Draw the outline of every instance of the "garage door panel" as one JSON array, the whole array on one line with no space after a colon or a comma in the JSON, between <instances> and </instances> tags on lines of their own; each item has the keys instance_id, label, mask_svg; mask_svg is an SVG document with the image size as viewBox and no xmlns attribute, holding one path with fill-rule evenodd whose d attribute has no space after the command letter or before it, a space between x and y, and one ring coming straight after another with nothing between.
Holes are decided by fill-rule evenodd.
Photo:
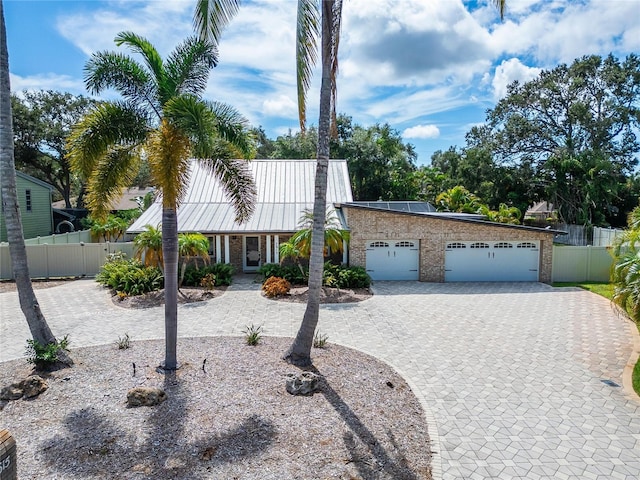
<instances>
[{"instance_id":1,"label":"garage door panel","mask_svg":"<svg viewBox=\"0 0 640 480\"><path fill-rule=\"evenodd\" d=\"M373 280L418 280L419 276L418 266L419 252L419 244L417 240L404 240L400 241L380 240L367 242L366 257L366 270Z\"/></svg>"},{"instance_id":2,"label":"garage door panel","mask_svg":"<svg viewBox=\"0 0 640 480\"><path fill-rule=\"evenodd\" d=\"M445 251L445 281L449 282L464 281L538 281L539 247L537 242L499 241L501 242L453 242L447 245Z\"/></svg>"}]
</instances>

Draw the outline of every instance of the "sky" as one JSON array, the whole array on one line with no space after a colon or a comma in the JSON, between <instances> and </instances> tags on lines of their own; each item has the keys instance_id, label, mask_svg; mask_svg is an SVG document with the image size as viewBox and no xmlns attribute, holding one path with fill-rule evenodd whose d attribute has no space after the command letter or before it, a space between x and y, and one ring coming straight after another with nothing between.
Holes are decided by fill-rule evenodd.
<instances>
[{"instance_id":1,"label":"sky","mask_svg":"<svg viewBox=\"0 0 640 480\"><path fill-rule=\"evenodd\" d=\"M419 165L428 164L434 151L464 146L466 131L485 120L486 112L506 93L507 85L516 80L523 82L533 79L542 71L587 55L614 55L621 59L640 50L640 0L508 0L503 20L491 0L344 0L339 62L337 111L351 116L354 122L366 127L378 123L387 123L401 134L405 142L415 145ZM120 31L132 31L149 39L164 57L193 32L192 17L196 0L4 0L12 91L50 89L88 95L83 82L83 67L93 52L105 50L130 53L112 42ZM299 130L295 73L295 34L296 0L243 0L241 10L225 31L219 47L219 65L212 71L204 98L233 104L254 126L262 126L270 138ZM308 123L318 125L319 69L309 92ZM98 98L116 98L112 91Z\"/></svg>"}]
</instances>

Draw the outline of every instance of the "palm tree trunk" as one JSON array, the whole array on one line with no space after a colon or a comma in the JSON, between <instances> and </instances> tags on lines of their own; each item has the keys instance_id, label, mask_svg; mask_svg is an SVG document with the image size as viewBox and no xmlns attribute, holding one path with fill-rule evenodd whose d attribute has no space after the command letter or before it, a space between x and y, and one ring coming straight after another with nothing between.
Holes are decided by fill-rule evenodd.
<instances>
[{"instance_id":1,"label":"palm tree trunk","mask_svg":"<svg viewBox=\"0 0 640 480\"><path fill-rule=\"evenodd\" d=\"M10 86L7 42L2 0L0 0L0 164L2 199L4 214L13 272L18 293L21 309L26 318L33 340L43 345L56 342L56 339L48 325L40 308L32 286L28 267L26 250L17 196L11 107L10 98ZM71 364L71 360L66 355L62 355L64 363Z\"/></svg>"},{"instance_id":2,"label":"palm tree trunk","mask_svg":"<svg viewBox=\"0 0 640 480\"><path fill-rule=\"evenodd\" d=\"M164 267L165 322L165 359L162 369L169 371L177 369L177 306L178 274L178 247L177 214L176 209L164 206L162 214L162 227Z\"/></svg>"},{"instance_id":3,"label":"palm tree trunk","mask_svg":"<svg viewBox=\"0 0 640 480\"><path fill-rule=\"evenodd\" d=\"M324 233L326 210L326 197L329 154L332 79L331 71L332 65L332 31L334 8L334 0L322 0L322 71L318 135L317 162L315 185L311 250L309 265L308 300L302 323L294 341L283 358L288 362L302 367L312 365L310 354L314 336L318 321L324 262Z\"/></svg>"}]
</instances>

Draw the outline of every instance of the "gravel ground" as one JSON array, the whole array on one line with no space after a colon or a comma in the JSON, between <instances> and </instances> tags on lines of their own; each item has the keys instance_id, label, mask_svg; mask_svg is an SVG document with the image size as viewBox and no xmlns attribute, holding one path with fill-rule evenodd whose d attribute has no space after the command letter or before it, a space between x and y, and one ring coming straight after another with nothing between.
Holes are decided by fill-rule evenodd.
<instances>
[{"instance_id":1,"label":"gravel ground","mask_svg":"<svg viewBox=\"0 0 640 480\"><path fill-rule=\"evenodd\" d=\"M154 369L165 352L163 341L135 342L130 349L122 350L113 345L72 350L75 366L48 374L49 389L34 399L8 402L0 414L0 426L9 429L17 441L19 475L25 479L284 479L431 479L431 458L429 437L423 409L404 380L391 367L352 349L334 345L314 350L315 371L322 376L320 392L308 397L290 396L285 389L285 374L300 372L280 359L292 339L265 337L257 347L247 346L241 337L179 339L179 358L183 365L173 377L160 374ZM156 407L126 408L126 391L137 385L164 387L169 399ZM0 363L0 387L21 380L32 372L25 360Z\"/></svg>"}]
</instances>

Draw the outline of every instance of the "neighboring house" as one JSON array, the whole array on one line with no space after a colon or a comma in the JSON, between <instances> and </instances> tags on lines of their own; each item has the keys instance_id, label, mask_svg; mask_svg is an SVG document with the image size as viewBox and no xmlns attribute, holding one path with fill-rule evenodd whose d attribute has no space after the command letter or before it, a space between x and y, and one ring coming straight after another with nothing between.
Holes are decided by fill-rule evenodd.
<instances>
[{"instance_id":1,"label":"neighboring house","mask_svg":"<svg viewBox=\"0 0 640 480\"><path fill-rule=\"evenodd\" d=\"M200 232L209 238L211 258L217 262L232 263L238 271L250 272L255 271L264 263L279 263L279 245L297 231L304 211L313 209L316 160L254 160L250 162L257 189L257 200L254 213L245 224L236 224L234 211L223 192L218 181L199 162L192 162L187 193L178 210L178 232ZM327 206L332 208L336 204L353 201L346 161L342 160L330 160L328 173ZM126 232L130 234L141 233L146 225L156 226L161 223L162 204L160 197L149 209L145 211Z\"/></svg>"},{"instance_id":2,"label":"neighboring house","mask_svg":"<svg viewBox=\"0 0 640 480\"><path fill-rule=\"evenodd\" d=\"M16 170L16 183L18 202L20 208L23 231L23 235L25 239L34 238L40 236L46 236L53 233L53 215L51 202L53 187L45 182ZM4 214L0 215L0 242L7 242L7 235Z\"/></svg>"},{"instance_id":3,"label":"neighboring house","mask_svg":"<svg viewBox=\"0 0 640 480\"><path fill-rule=\"evenodd\" d=\"M122 194L113 204L110 209L113 212L138 208L140 204L146 195L155 191L155 187L131 187L123 190ZM53 203L53 209L65 209L65 201L61 200ZM72 198L70 203L74 204L77 202L77 198Z\"/></svg>"},{"instance_id":4,"label":"neighboring house","mask_svg":"<svg viewBox=\"0 0 640 480\"><path fill-rule=\"evenodd\" d=\"M351 233L349 249L350 264L365 267L373 280L417 280L431 282L477 281L530 281L551 282L553 242L554 236L563 232L538 228L488 222L475 215L463 215L446 212L434 212L423 206L401 208L404 202L352 202L338 205L338 210L348 225Z\"/></svg>"},{"instance_id":5,"label":"neighboring house","mask_svg":"<svg viewBox=\"0 0 640 480\"><path fill-rule=\"evenodd\" d=\"M532 219L537 221L544 222L549 219L553 219L557 218L557 212L554 208L554 206L552 203L545 201L541 201L531 206L525 213L525 219Z\"/></svg>"}]
</instances>

